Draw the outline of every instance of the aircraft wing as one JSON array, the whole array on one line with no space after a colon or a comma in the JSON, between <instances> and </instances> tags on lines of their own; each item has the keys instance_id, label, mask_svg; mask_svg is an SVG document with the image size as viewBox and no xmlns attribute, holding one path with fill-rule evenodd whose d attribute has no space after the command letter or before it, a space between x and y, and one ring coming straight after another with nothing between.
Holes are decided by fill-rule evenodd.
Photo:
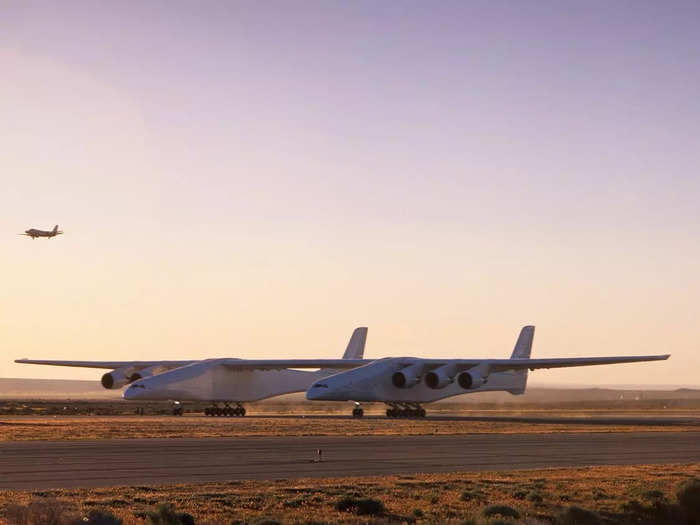
<instances>
[{"instance_id":1,"label":"aircraft wing","mask_svg":"<svg viewBox=\"0 0 700 525\"><path fill-rule=\"evenodd\" d=\"M662 355L626 356L598 357L563 358L521 359L516 358L506 359L448 359L442 360L411 358L400 358L399 361L406 366L419 363L429 368L434 368L446 365L455 365L458 369L465 370L478 366L488 367L491 372L497 372L507 370L528 369L532 370L541 369L587 366L665 360L669 358L670 354Z\"/></svg>"},{"instance_id":2,"label":"aircraft wing","mask_svg":"<svg viewBox=\"0 0 700 525\"><path fill-rule=\"evenodd\" d=\"M15 363L57 366L89 368L106 369L117 369L131 367L140 369L155 366L160 366L168 368L176 368L196 362L192 360L186 361L94 361L77 361L45 360L18 359Z\"/></svg>"},{"instance_id":3,"label":"aircraft wing","mask_svg":"<svg viewBox=\"0 0 700 525\"><path fill-rule=\"evenodd\" d=\"M370 359L262 359L258 360L244 359L222 359L220 364L230 369L243 370L258 370L281 369L291 368L294 369L319 369L323 368L340 369L348 369L355 368L375 361Z\"/></svg>"},{"instance_id":4,"label":"aircraft wing","mask_svg":"<svg viewBox=\"0 0 700 525\"><path fill-rule=\"evenodd\" d=\"M244 359L225 359L212 359L227 368L242 370L258 370L296 368L302 369L307 368L315 369L322 368L345 369L354 368L371 362L374 360L356 359L260 359L256 360ZM199 360L181 361L70 361L19 359L15 363L88 368L115 369L131 367L139 369L154 366L161 366L167 368L175 368L192 364Z\"/></svg>"}]
</instances>

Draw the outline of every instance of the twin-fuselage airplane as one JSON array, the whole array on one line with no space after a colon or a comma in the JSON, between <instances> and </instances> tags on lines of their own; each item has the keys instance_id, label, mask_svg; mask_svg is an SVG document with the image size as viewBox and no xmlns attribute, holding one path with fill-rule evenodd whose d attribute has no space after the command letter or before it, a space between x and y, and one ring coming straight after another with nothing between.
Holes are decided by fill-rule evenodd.
<instances>
[{"instance_id":1,"label":"twin-fuselage airplane","mask_svg":"<svg viewBox=\"0 0 700 525\"><path fill-rule=\"evenodd\" d=\"M58 229L59 225L55 225L53 230L41 230L32 228L19 235L25 235L30 237L34 239L38 237L42 237L51 238L64 233Z\"/></svg>"},{"instance_id":2,"label":"twin-fuselage airplane","mask_svg":"<svg viewBox=\"0 0 700 525\"><path fill-rule=\"evenodd\" d=\"M306 390L307 400L352 401L358 403L353 412L353 417L362 417L363 411L359 406L359 402L382 402L388 404L387 417L424 417L426 413L421 404L457 395L486 391L505 391L515 395L524 394L526 387L528 370L664 360L670 355L530 359L535 326L527 326L522 329L510 359L442 359L406 357L363 359L367 328L356 328L342 359L245 359L223 358L187 361L149 361L115 362L55 361L21 359L18 363L113 369L101 377L104 388L119 388L128 384L123 396L129 400L211 401L215 404L204 411L206 415L242 416L246 412L241 403ZM182 407L178 404L174 414L182 415Z\"/></svg>"}]
</instances>

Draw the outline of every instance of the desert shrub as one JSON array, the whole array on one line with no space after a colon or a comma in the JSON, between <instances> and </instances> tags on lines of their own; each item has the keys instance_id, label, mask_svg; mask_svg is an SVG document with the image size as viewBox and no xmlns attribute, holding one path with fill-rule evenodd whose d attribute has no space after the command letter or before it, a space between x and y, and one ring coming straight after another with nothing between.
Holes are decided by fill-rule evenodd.
<instances>
[{"instance_id":1,"label":"desert shrub","mask_svg":"<svg viewBox=\"0 0 700 525\"><path fill-rule=\"evenodd\" d=\"M423 509L417 508L413 510L413 516L414 516L418 518L422 518L424 515Z\"/></svg>"},{"instance_id":2,"label":"desert shrub","mask_svg":"<svg viewBox=\"0 0 700 525\"><path fill-rule=\"evenodd\" d=\"M527 495L527 499L531 502L536 503L540 503L544 500L543 499L542 495L538 492L534 491L532 491Z\"/></svg>"},{"instance_id":3,"label":"desert shrub","mask_svg":"<svg viewBox=\"0 0 700 525\"><path fill-rule=\"evenodd\" d=\"M155 511L149 511L147 514L147 523L150 525L195 525L195 521L193 517L186 513L181 513L177 512L172 504L165 503L158 506Z\"/></svg>"},{"instance_id":4,"label":"desert shrub","mask_svg":"<svg viewBox=\"0 0 700 525\"><path fill-rule=\"evenodd\" d=\"M8 506L5 512L6 518L8 522L14 525L64 525L75 516L69 515L70 509L67 508L65 503L54 499L48 499L46 500L33 500L27 505L12 505Z\"/></svg>"},{"instance_id":5,"label":"desert shrub","mask_svg":"<svg viewBox=\"0 0 700 525\"><path fill-rule=\"evenodd\" d=\"M303 498L297 498L285 501L282 504L284 508L296 508L300 507L306 503L306 499L302 497Z\"/></svg>"},{"instance_id":6,"label":"desert shrub","mask_svg":"<svg viewBox=\"0 0 700 525\"><path fill-rule=\"evenodd\" d=\"M343 512L353 512L359 515L381 515L385 513L386 509L383 503L379 500L368 498L360 499L350 496L346 496L338 501L335 506L336 510Z\"/></svg>"},{"instance_id":7,"label":"desert shrub","mask_svg":"<svg viewBox=\"0 0 700 525\"><path fill-rule=\"evenodd\" d=\"M513 492L512 497L515 499L519 500L523 500L527 497L527 493L526 491L521 489L518 489Z\"/></svg>"},{"instance_id":8,"label":"desert shrub","mask_svg":"<svg viewBox=\"0 0 700 525\"><path fill-rule=\"evenodd\" d=\"M461 501L467 501L478 500L482 497L480 493L476 491L466 490L467 491L463 491L460 497Z\"/></svg>"},{"instance_id":9,"label":"desert shrub","mask_svg":"<svg viewBox=\"0 0 700 525\"><path fill-rule=\"evenodd\" d=\"M498 516L519 519L521 514L515 509L509 506L505 505L490 505L481 510L481 514L485 517L489 518Z\"/></svg>"},{"instance_id":10,"label":"desert shrub","mask_svg":"<svg viewBox=\"0 0 700 525\"><path fill-rule=\"evenodd\" d=\"M653 503L660 502L664 502L668 500L665 495L662 491L658 490L649 490L642 492L641 497L645 500Z\"/></svg>"},{"instance_id":11,"label":"desert shrub","mask_svg":"<svg viewBox=\"0 0 700 525\"><path fill-rule=\"evenodd\" d=\"M99 509L92 509L87 516L81 518L77 518L71 522L71 525L122 525L123 520L114 516L111 512Z\"/></svg>"},{"instance_id":12,"label":"desert shrub","mask_svg":"<svg viewBox=\"0 0 700 525\"><path fill-rule=\"evenodd\" d=\"M601 521L597 514L589 510L574 506L566 508L555 522L558 525L599 525Z\"/></svg>"},{"instance_id":13,"label":"desert shrub","mask_svg":"<svg viewBox=\"0 0 700 525\"><path fill-rule=\"evenodd\" d=\"M676 494L679 504L687 516L690 523L700 523L700 479L693 479L685 482L680 485Z\"/></svg>"},{"instance_id":14,"label":"desert shrub","mask_svg":"<svg viewBox=\"0 0 700 525\"><path fill-rule=\"evenodd\" d=\"M263 518L255 522L255 525L281 525L281 522L278 521L273 519L265 518Z\"/></svg>"}]
</instances>

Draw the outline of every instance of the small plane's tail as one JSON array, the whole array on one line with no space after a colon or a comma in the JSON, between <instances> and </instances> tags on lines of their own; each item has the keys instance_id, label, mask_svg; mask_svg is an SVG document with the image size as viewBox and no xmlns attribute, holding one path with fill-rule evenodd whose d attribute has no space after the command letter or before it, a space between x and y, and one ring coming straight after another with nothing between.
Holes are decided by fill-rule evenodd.
<instances>
[{"instance_id":1,"label":"small plane's tail","mask_svg":"<svg viewBox=\"0 0 700 525\"><path fill-rule=\"evenodd\" d=\"M52 231L52 233L56 234L58 231L59 225L55 225Z\"/></svg>"},{"instance_id":2,"label":"small plane's tail","mask_svg":"<svg viewBox=\"0 0 700 525\"><path fill-rule=\"evenodd\" d=\"M358 327L353 332L346 349L343 355L343 359L361 359L363 358L368 329L367 327Z\"/></svg>"},{"instance_id":3,"label":"small plane's tail","mask_svg":"<svg viewBox=\"0 0 700 525\"><path fill-rule=\"evenodd\" d=\"M512 353L510 359L529 359L531 355L535 326L526 326L522 328ZM521 380L516 382L520 383L517 387L509 390L510 393L516 395L523 394L526 388L528 375L528 368L524 368L513 371L513 374L521 376Z\"/></svg>"}]
</instances>

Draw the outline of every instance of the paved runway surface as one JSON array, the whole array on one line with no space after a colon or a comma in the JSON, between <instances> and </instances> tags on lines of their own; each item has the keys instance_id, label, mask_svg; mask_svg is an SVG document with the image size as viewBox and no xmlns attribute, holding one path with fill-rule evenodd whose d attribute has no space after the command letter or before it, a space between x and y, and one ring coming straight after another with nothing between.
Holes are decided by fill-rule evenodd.
<instances>
[{"instance_id":1,"label":"paved runway surface","mask_svg":"<svg viewBox=\"0 0 700 525\"><path fill-rule=\"evenodd\" d=\"M192 439L160 439L57 442L0 442L0 489L31 489L159 484L247 479L267 479L313 477L334 477L421 472L440 472L464 470L503 470L586 465L691 462L700 462L700 435L695 432L645 432L637 433L486 434L459 436L360 437L279 437ZM323 462L314 462L315 451L320 447L323 452Z\"/></svg>"}]
</instances>

